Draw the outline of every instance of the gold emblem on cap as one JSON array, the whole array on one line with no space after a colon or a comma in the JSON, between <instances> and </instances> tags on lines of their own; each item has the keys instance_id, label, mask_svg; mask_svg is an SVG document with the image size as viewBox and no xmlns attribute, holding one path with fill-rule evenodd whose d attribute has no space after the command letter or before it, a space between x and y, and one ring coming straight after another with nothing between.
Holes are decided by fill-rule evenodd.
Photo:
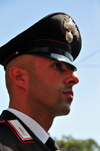
<instances>
[{"instance_id":1,"label":"gold emblem on cap","mask_svg":"<svg viewBox=\"0 0 100 151\"><path fill-rule=\"evenodd\" d=\"M66 39L68 43L71 43L73 40L73 36L76 36L77 40L79 39L79 33L77 29L76 25L73 21L69 16L66 16L64 19L64 27L67 31L66 32Z\"/></svg>"}]
</instances>

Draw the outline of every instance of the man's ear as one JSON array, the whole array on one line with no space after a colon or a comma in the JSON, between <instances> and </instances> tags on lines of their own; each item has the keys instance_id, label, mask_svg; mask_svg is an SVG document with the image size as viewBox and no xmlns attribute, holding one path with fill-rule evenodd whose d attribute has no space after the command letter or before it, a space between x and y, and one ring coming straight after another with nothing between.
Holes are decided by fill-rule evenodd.
<instances>
[{"instance_id":1,"label":"man's ear","mask_svg":"<svg viewBox=\"0 0 100 151\"><path fill-rule=\"evenodd\" d=\"M25 88L27 84L28 76L28 75L27 71L24 70L20 68L16 67L12 67L9 72L11 78L15 84L21 87Z\"/></svg>"}]
</instances>

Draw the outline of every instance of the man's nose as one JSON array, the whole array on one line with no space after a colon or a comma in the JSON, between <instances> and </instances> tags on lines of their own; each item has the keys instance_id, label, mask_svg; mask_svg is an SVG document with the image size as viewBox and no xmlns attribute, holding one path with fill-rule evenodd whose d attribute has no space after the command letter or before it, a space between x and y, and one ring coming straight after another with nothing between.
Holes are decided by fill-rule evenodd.
<instances>
[{"instance_id":1,"label":"man's nose","mask_svg":"<svg viewBox=\"0 0 100 151\"><path fill-rule=\"evenodd\" d=\"M70 74L71 75L67 77L65 81L67 85L72 85L70 86L76 85L79 81L79 79L75 72L71 71L73 72Z\"/></svg>"}]
</instances>

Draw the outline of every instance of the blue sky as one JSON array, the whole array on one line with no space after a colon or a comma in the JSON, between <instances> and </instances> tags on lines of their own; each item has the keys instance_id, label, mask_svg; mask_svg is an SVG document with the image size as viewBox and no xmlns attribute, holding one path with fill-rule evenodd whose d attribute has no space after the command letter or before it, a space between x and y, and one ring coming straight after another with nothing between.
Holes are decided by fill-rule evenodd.
<instances>
[{"instance_id":1,"label":"blue sky","mask_svg":"<svg viewBox=\"0 0 100 151\"><path fill-rule=\"evenodd\" d=\"M80 54L75 63L78 69L77 74L80 80L79 84L74 87L74 92L75 94L73 102L71 107L71 111L69 115L55 118L53 125L50 130L51 135L59 138L63 135L71 135L75 138L82 139L94 138L100 146L100 94L100 45L99 47L100 41L100 1L98 0L68 0L38 0L0 0L0 47L7 42L12 38L32 25L37 21L46 15L50 13L57 12L64 12L71 16L75 21L78 25L81 33L82 39L82 50ZM5 73L2 66L0 66L0 112L8 107L9 99L5 85Z\"/></svg>"}]
</instances>

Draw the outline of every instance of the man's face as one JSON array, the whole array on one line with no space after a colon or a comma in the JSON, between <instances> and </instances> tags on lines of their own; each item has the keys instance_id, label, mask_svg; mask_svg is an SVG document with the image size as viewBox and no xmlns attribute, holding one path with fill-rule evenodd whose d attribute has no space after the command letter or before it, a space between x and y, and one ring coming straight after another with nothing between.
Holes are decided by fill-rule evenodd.
<instances>
[{"instance_id":1,"label":"man's face","mask_svg":"<svg viewBox=\"0 0 100 151\"><path fill-rule=\"evenodd\" d=\"M29 86L29 93L28 97L30 102L31 102L31 105L36 105L38 109L42 110L47 113L48 112L54 116L54 117L57 116L64 115L68 114L70 110L70 106L73 99L73 94L74 96L72 89L73 85L77 84L79 81L79 80L75 73L70 69L70 65L66 65L66 64L59 61L54 60L47 58L39 56L37 57L36 58L34 62L35 68L35 69L30 71L29 74L30 81Z\"/></svg>"}]
</instances>

